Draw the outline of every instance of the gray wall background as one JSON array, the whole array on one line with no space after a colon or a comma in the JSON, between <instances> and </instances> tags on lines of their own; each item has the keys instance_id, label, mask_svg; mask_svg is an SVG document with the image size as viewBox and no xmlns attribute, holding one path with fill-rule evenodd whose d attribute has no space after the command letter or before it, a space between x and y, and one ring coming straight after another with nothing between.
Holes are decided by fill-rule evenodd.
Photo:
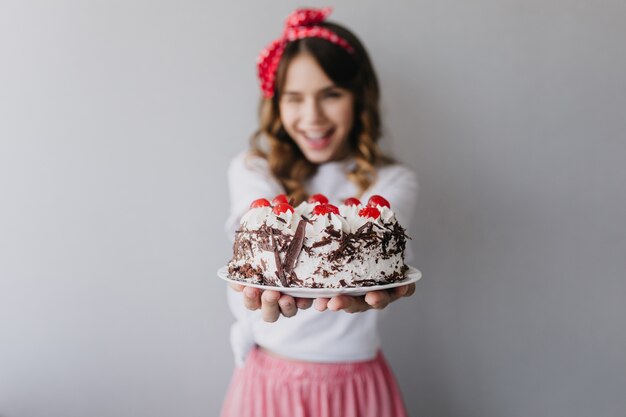
<instances>
[{"instance_id":1,"label":"gray wall background","mask_svg":"<svg viewBox=\"0 0 626 417\"><path fill-rule=\"evenodd\" d=\"M228 159L244 148L255 125L258 92L253 63L259 50L280 33L285 16L298 4L291 2L5 1L0 4L0 417L216 416L232 370L227 331L231 320L215 270L229 259L230 248L221 227L227 212L225 173ZM626 228L624 224L626 169L626 2L609 0L395 1L337 1L333 18L355 29L369 48L382 83L387 149L418 171L422 187L413 230L417 266L425 273L415 297L392 305L384 323L385 347L413 416L584 417L626 417Z\"/></svg>"}]
</instances>

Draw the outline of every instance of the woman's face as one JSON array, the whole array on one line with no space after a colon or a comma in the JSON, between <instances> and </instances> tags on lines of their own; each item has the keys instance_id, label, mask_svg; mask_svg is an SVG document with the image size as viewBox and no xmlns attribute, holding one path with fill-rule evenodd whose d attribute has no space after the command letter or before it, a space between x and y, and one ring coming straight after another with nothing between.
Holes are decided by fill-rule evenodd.
<instances>
[{"instance_id":1,"label":"woman's face","mask_svg":"<svg viewBox=\"0 0 626 417\"><path fill-rule=\"evenodd\" d=\"M281 121L286 131L310 162L318 164L342 158L346 156L348 149L348 137L353 125L354 113L354 96L349 90L336 86L327 76L312 55L305 53L300 53L292 59L287 70L285 83L279 103Z\"/></svg>"}]
</instances>

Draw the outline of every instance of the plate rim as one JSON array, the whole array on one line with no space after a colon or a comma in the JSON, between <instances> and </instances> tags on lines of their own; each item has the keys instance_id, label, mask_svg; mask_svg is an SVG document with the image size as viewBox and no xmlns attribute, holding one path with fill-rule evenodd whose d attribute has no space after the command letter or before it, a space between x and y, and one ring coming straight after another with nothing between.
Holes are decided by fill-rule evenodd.
<instances>
[{"instance_id":1,"label":"plate rim","mask_svg":"<svg viewBox=\"0 0 626 417\"><path fill-rule=\"evenodd\" d=\"M226 282L267 290L274 290L289 295L296 293L306 295L297 295L297 297L303 298L310 296L309 298L322 297L326 297L330 294L337 295L362 295L370 291L376 291L388 289L410 284L419 281L422 277L422 272L414 266L408 265L408 270L405 279L395 282L386 284L371 286L352 287L330 288L287 287L268 286L261 284L250 283L233 279L228 277L228 266L225 265L218 268L217 273L218 277Z\"/></svg>"}]
</instances>

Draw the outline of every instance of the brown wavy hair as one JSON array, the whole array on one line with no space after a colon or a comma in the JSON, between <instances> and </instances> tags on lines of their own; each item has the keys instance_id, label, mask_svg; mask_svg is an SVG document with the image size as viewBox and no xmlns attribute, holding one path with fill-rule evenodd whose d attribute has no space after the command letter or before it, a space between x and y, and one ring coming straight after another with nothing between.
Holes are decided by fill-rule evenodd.
<instances>
[{"instance_id":1,"label":"brown wavy hair","mask_svg":"<svg viewBox=\"0 0 626 417\"><path fill-rule=\"evenodd\" d=\"M354 34L344 27L330 22L324 22L319 25L328 28L347 41L354 48L354 53L348 53L345 49L326 40L313 37L301 39L287 43L277 71L274 95L270 99L262 97L259 108L260 127L251 137L251 154L266 159L271 172L284 188L288 196L297 204L307 199L307 192L303 184L317 172L317 165L307 160L293 139L288 135L281 122L279 104L285 81L288 67L293 58L300 53L306 52L312 55L326 74L337 86L351 91L354 96L354 120L348 141L355 163L354 168L347 174L347 178L357 186L359 198L376 179L376 167L393 162L390 158L384 155L378 145L381 134L381 125L379 107L379 88L377 78L367 52L362 44Z\"/></svg>"}]
</instances>

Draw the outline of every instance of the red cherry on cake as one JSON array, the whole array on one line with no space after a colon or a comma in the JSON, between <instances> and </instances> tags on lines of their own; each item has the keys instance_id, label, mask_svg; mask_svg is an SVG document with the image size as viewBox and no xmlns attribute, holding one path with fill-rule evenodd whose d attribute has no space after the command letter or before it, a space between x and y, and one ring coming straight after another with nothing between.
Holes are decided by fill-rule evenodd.
<instances>
[{"instance_id":1,"label":"red cherry on cake","mask_svg":"<svg viewBox=\"0 0 626 417\"><path fill-rule=\"evenodd\" d=\"M265 207L269 207L270 205L270 201L264 198L260 198L253 201L250 206L250 209L254 208Z\"/></svg>"},{"instance_id":2,"label":"red cherry on cake","mask_svg":"<svg viewBox=\"0 0 626 417\"><path fill-rule=\"evenodd\" d=\"M367 217L371 218L376 219L380 216L380 212L376 207L368 206L359 211L359 213L358 213L360 217Z\"/></svg>"},{"instance_id":3,"label":"red cherry on cake","mask_svg":"<svg viewBox=\"0 0 626 417\"><path fill-rule=\"evenodd\" d=\"M271 206L276 206L277 204L282 203L289 204L289 201L286 195L284 194L277 194L279 195L275 196L271 203L273 205Z\"/></svg>"},{"instance_id":4,"label":"red cherry on cake","mask_svg":"<svg viewBox=\"0 0 626 417\"><path fill-rule=\"evenodd\" d=\"M390 208L390 203L386 199L379 195L374 195L370 197L370 198L367 205L371 207L382 206L389 208Z\"/></svg>"},{"instance_id":5,"label":"red cherry on cake","mask_svg":"<svg viewBox=\"0 0 626 417\"><path fill-rule=\"evenodd\" d=\"M308 203L327 204L329 201L327 197L322 194L315 194L311 196L310 196L307 201Z\"/></svg>"},{"instance_id":6,"label":"red cherry on cake","mask_svg":"<svg viewBox=\"0 0 626 417\"><path fill-rule=\"evenodd\" d=\"M356 206L361 205L361 202L357 198L351 197L344 200L343 204L347 206Z\"/></svg>"},{"instance_id":7,"label":"red cherry on cake","mask_svg":"<svg viewBox=\"0 0 626 417\"><path fill-rule=\"evenodd\" d=\"M335 213L333 214L339 215L339 209L335 206L331 204L319 204L314 207L312 211L313 215L325 215L331 213Z\"/></svg>"},{"instance_id":8,"label":"red cherry on cake","mask_svg":"<svg viewBox=\"0 0 626 417\"><path fill-rule=\"evenodd\" d=\"M277 215L279 215L288 211L294 212L294 208L288 203L280 202L276 204L275 204L273 208L273 212Z\"/></svg>"}]
</instances>

